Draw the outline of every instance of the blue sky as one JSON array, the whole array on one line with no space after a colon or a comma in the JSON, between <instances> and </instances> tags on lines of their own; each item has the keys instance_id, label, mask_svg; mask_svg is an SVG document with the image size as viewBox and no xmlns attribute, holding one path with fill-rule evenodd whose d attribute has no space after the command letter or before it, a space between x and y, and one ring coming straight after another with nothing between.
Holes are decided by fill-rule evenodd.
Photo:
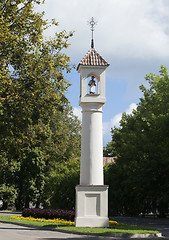
<instances>
[{"instance_id":1,"label":"blue sky","mask_svg":"<svg viewBox=\"0 0 169 240\"><path fill-rule=\"evenodd\" d=\"M70 41L70 46L66 53L71 59L71 63L77 65L84 56L90 49L91 33L89 25L87 23L93 16L98 23L94 33L95 48L110 64L106 74L106 95L107 101L103 109L103 137L104 145L111 140L111 136L110 131L113 126L118 126L119 121L123 112L131 113L133 108L135 108L142 94L138 87L142 84L147 85L144 78L149 72L158 73L161 65L169 67L169 1L167 0L85 0L46 0L44 4L40 7L34 7L38 11L45 11L45 18L50 19L54 18L60 23L56 31L61 31L65 29L67 32L71 31L75 31L74 35ZM80 84L80 77L75 69L70 73L66 77L72 85L67 92L67 96L74 109L74 113L80 117L81 110L78 104L79 100ZM51 28L45 32L45 36L54 36L54 29Z\"/></svg>"}]
</instances>

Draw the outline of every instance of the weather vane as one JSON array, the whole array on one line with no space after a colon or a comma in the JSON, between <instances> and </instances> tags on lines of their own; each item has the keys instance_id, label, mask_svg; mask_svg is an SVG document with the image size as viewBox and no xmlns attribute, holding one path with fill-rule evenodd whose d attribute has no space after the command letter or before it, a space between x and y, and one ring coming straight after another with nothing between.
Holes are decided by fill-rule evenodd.
<instances>
[{"instance_id":1,"label":"weather vane","mask_svg":"<svg viewBox=\"0 0 169 240\"><path fill-rule=\"evenodd\" d=\"M97 23L94 19L93 16L89 22L88 22L90 25L92 33L91 47L92 48L94 48L94 44L93 33L95 29L95 25L97 25Z\"/></svg>"}]
</instances>

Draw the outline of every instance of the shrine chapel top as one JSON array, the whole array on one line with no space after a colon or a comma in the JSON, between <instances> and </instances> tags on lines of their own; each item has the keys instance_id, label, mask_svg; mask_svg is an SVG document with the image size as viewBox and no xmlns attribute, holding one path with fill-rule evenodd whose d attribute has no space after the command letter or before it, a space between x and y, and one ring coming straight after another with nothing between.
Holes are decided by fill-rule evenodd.
<instances>
[{"instance_id":1,"label":"shrine chapel top","mask_svg":"<svg viewBox=\"0 0 169 240\"><path fill-rule=\"evenodd\" d=\"M110 65L97 51L93 48L92 47L80 62L77 68L77 70L79 69L80 65L87 66L108 66Z\"/></svg>"}]
</instances>

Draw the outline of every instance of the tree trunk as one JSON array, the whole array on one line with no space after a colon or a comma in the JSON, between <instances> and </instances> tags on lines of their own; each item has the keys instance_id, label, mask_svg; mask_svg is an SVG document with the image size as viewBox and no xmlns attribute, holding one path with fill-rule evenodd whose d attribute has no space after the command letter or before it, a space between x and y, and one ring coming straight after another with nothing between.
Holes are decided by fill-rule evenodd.
<instances>
[{"instance_id":1,"label":"tree trunk","mask_svg":"<svg viewBox=\"0 0 169 240\"><path fill-rule=\"evenodd\" d=\"M8 206L8 202L4 200L3 202L2 209L3 210L7 210Z\"/></svg>"},{"instance_id":2,"label":"tree trunk","mask_svg":"<svg viewBox=\"0 0 169 240\"><path fill-rule=\"evenodd\" d=\"M30 200L29 202L29 197L26 197L25 206L25 208L29 208L29 204Z\"/></svg>"}]
</instances>

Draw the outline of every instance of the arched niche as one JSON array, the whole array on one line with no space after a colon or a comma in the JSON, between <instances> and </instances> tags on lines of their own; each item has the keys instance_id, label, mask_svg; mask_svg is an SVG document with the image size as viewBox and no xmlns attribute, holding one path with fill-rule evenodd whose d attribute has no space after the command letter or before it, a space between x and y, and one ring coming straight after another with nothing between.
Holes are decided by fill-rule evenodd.
<instances>
[{"instance_id":1,"label":"arched niche","mask_svg":"<svg viewBox=\"0 0 169 240\"><path fill-rule=\"evenodd\" d=\"M100 75L95 72L92 72L88 74L87 79L87 93L93 95L99 95L100 93ZM95 82L95 87L94 85L93 89L96 89L91 91L92 87L91 89L90 83L94 80Z\"/></svg>"}]
</instances>

